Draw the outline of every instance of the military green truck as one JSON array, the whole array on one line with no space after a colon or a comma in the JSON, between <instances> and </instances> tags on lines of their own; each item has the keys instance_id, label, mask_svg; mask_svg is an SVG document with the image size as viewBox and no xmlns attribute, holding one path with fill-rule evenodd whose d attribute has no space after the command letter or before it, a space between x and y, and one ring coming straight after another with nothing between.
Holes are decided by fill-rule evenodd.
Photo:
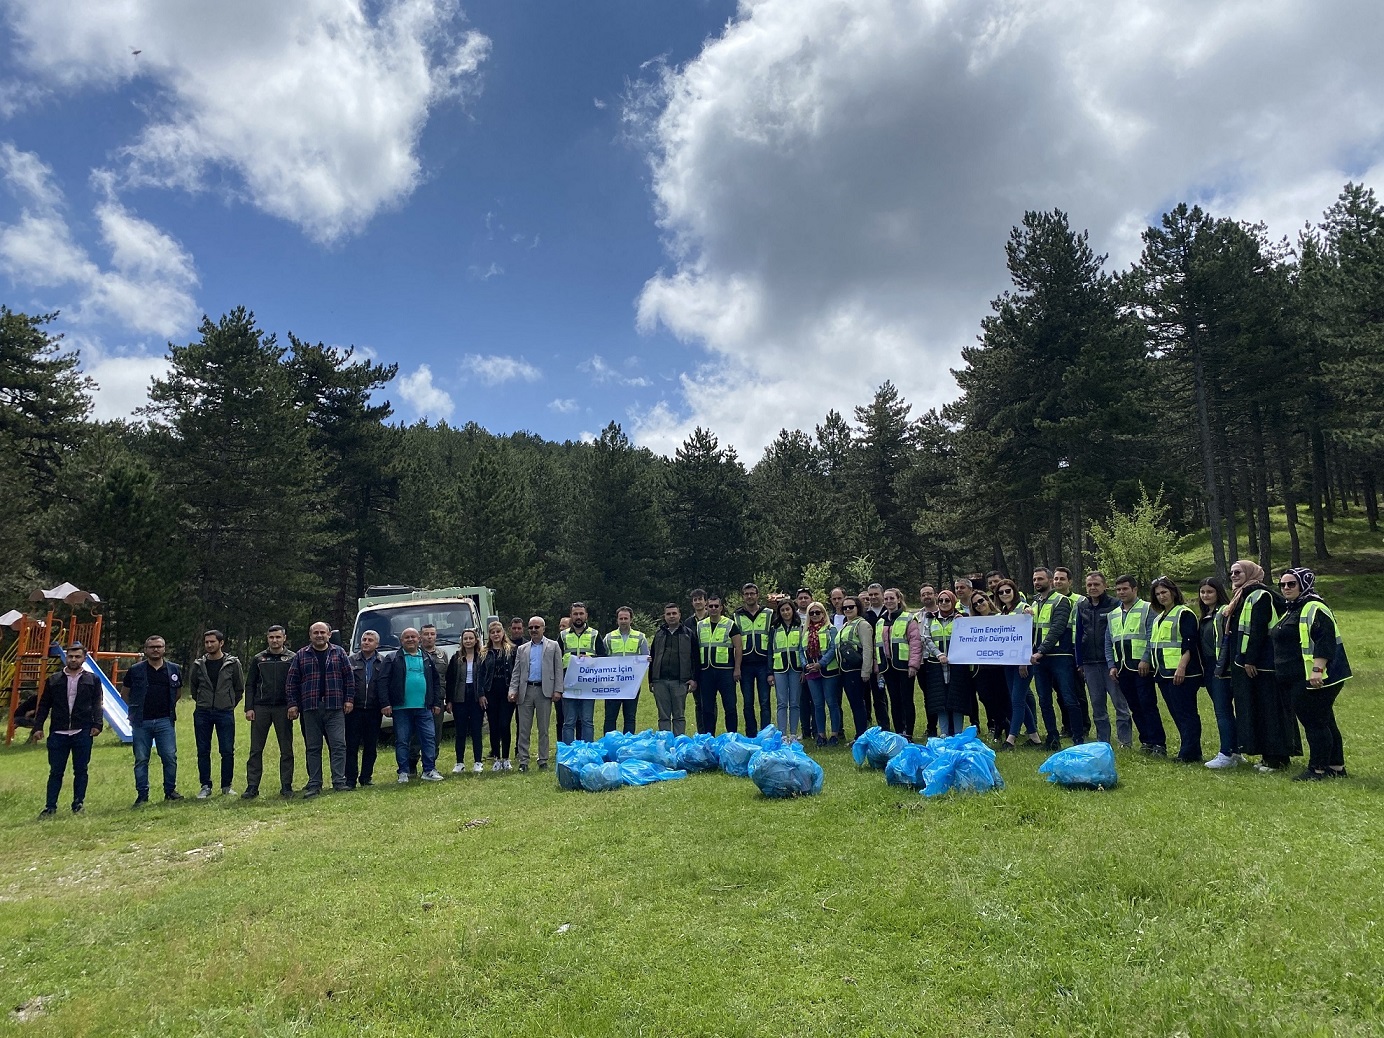
<instances>
[{"instance_id":1,"label":"military green truck","mask_svg":"<svg viewBox=\"0 0 1384 1038\"><path fill-rule=\"evenodd\" d=\"M437 646L450 658L459 647L462 634L467 629L482 632L493 616L493 589L482 587L450 587L435 589L421 589L403 585L383 585L368 587L366 596L358 599L358 612L350 641L350 651L359 650L361 637L366 630L375 630L379 636L381 653L391 654L400 648L399 636L407 628L421 629L427 623L437 627Z\"/></svg>"}]
</instances>

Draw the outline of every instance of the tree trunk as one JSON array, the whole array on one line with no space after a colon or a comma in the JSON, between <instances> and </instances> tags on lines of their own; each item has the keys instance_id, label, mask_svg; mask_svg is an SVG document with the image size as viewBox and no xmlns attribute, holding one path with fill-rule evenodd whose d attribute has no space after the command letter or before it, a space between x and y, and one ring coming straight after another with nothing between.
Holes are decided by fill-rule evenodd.
<instances>
[{"instance_id":1,"label":"tree trunk","mask_svg":"<svg viewBox=\"0 0 1384 1038\"><path fill-rule=\"evenodd\" d=\"M1003 546L999 539L995 539L992 543L992 563L991 568L998 571L1003 575L1008 576L1009 572Z\"/></svg>"},{"instance_id":2,"label":"tree trunk","mask_svg":"<svg viewBox=\"0 0 1384 1038\"><path fill-rule=\"evenodd\" d=\"M1327 480L1324 438L1319 422L1313 421L1310 429L1311 471L1311 487L1310 502L1313 516L1314 536L1314 555L1317 560L1330 559L1325 536L1325 512L1329 511L1329 501L1324 505L1324 498L1329 497Z\"/></svg>"},{"instance_id":3,"label":"tree trunk","mask_svg":"<svg viewBox=\"0 0 1384 1038\"><path fill-rule=\"evenodd\" d=\"M1270 522L1268 485L1270 472L1265 449L1262 415L1257 404L1253 408L1252 444L1256 482L1255 512L1259 531L1260 553L1260 563L1268 573L1272 568L1272 534Z\"/></svg>"},{"instance_id":4,"label":"tree trunk","mask_svg":"<svg viewBox=\"0 0 1384 1038\"><path fill-rule=\"evenodd\" d=\"M1063 555L1062 548L1064 539L1061 520L1062 516L1061 503L1057 500L1053 500L1050 504L1047 547L1044 565L1052 567L1060 564Z\"/></svg>"},{"instance_id":5,"label":"tree trunk","mask_svg":"<svg viewBox=\"0 0 1384 1038\"><path fill-rule=\"evenodd\" d=\"M1209 407L1203 359L1196 332L1189 329L1189 337L1193 359L1194 393L1203 468L1203 482L1210 528L1210 535L1214 568L1218 577L1223 580L1227 579L1228 571L1223 541L1222 516L1209 415Z\"/></svg>"},{"instance_id":6,"label":"tree trunk","mask_svg":"<svg viewBox=\"0 0 1384 1038\"><path fill-rule=\"evenodd\" d=\"M1259 530L1256 510L1258 498L1258 490L1259 474L1254 471L1252 466L1246 466L1243 472L1242 485L1246 506L1248 553L1256 558L1261 554Z\"/></svg>"},{"instance_id":7,"label":"tree trunk","mask_svg":"<svg viewBox=\"0 0 1384 1038\"><path fill-rule=\"evenodd\" d=\"M1222 494L1225 508L1226 542L1229 560L1233 563L1241 558L1238 539L1238 527L1237 504L1230 464L1227 462L1222 465Z\"/></svg>"},{"instance_id":8,"label":"tree trunk","mask_svg":"<svg viewBox=\"0 0 1384 1038\"><path fill-rule=\"evenodd\" d=\"M1375 471L1371 468L1362 473L1362 480L1364 492L1364 508L1367 516L1369 531L1378 533L1378 515L1379 511Z\"/></svg>"},{"instance_id":9,"label":"tree trunk","mask_svg":"<svg viewBox=\"0 0 1384 1038\"><path fill-rule=\"evenodd\" d=\"M1281 436L1275 436L1275 446L1280 468L1280 483L1289 535L1291 566L1301 567L1301 549L1298 526L1297 495L1293 480L1293 470L1286 447Z\"/></svg>"},{"instance_id":10,"label":"tree trunk","mask_svg":"<svg viewBox=\"0 0 1384 1038\"><path fill-rule=\"evenodd\" d=\"M1028 532L1021 530L1018 537L1016 545L1017 562L1020 570L1015 575L1016 582L1027 580L1031 575L1034 568L1034 561L1030 543L1030 536Z\"/></svg>"},{"instance_id":11,"label":"tree trunk","mask_svg":"<svg viewBox=\"0 0 1384 1038\"><path fill-rule=\"evenodd\" d=\"M1071 569L1073 584L1079 586L1084 577L1084 561L1082 548L1083 536L1083 521L1082 512L1079 501L1074 500L1070 505L1070 526L1072 541L1072 555L1069 565Z\"/></svg>"},{"instance_id":12,"label":"tree trunk","mask_svg":"<svg viewBox=\"0 0 1384 1038\"><path fill-rule=\"evenodd\" d=\"M1339 454L1337 462L1333 467L1335 471L1337 493L1340 503L1340 509L1342 517L1347 517L1350 513L1350 496L1345 474L1345 466L1339 461Z\"/></svg>"}]
</instances>

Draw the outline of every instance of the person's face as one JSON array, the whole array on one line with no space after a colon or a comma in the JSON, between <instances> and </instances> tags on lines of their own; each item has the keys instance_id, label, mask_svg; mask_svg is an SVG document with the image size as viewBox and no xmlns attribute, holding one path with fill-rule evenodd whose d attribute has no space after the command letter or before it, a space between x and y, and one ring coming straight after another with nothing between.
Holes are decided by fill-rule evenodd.
<instances>
[{"instance_id":1,"label":"person's face","mask_svg":"<svg viewBox=\"0 0 1384 1038\"><path fill-rule=\"evenodd\" d=\"M330 641L330 627L325 623L319 622L312 625L309 632L310 642L315 649L320 650L325 650Z\"/></svg>"},{"instance_id":2,"label":"person's face","mask_svg":"<svg viewBox=\"0 0 1384 1038\"><path fill-rule=\"evenodd\" d=\"M411 653L418 649L420 641L420 633L412 628L409 628L401 633L400 638L401 645L404 650Z\"/></svg>"},{"instance_id":3,"label":"person's face","mask_svg":"<svg viewBox=\"0 0 1384 1038\"><path fill-rule=\"evenodd\" d=\"M490 646L498 646L502 644L504 637L504 627L499 621L492 621L487 628L487 635Z\"/></svg>"},{"instance_id":4,"label":"person's face","mask_svg":"<svg viewBox=\"0 0 1384 1038\"><path fill-rule=\"evenodd\" d=\"M1216 605L1218 597L1216 588L1208 585L1202 585L1198 591L1198 596L1201 603L1207 607L1211 607Z\"/></svg>"},{"instance_id":5,"label":"person's face","mask_svg":"<svg viewBox=\"0 0 1384 1038\"><path fill-rule=\"evenodd\" d=\"M1156 599L1159 605L1166 609L1171 607L1173 603L1173 596L1170 589L1164 586L1160 585L1155 592Z\"/></svg>"},{"instance_id":6,"label":"person's face","mask_svg":"<svg viewBox=\"0 0 1384 1038\"><path fill-rule=\"evenodd\" d=\"M707 606L707 600L701 596L695 596L690 599L694 613L698 615L705 613Z\"/></svg>"},{"instance_id":7,"label":"person's face","mask_svg":"<svg viewBox=\"0 0 1384 1038\"><path fill-rule=\"evenodd\" d=\"M869 590L868 596L873 608L878 609L883 603L883 590L877 586Z\"/></svg>"},{"instance_id":8,"label":"person's face","mask_svg":"<svg viewBox=\"0 0 1384 1038\"><path fill-rule=\"evenodd\" d=\"M817 606L810 606L808 610L808 617L809 623L819 625L825 621L826 615L824 608Z\"/></svg>"},{"instance_id":9,"label":"person's face","mask_svg":"<svg viewBox=\"0 0 1384 1038\"><path fill-rule=\"evenodd\" d=\"M1117 583L1115 586L1115 592L1117 597L1122 604L1129 605L1133 603L1137 597L1137 590L1133 585L1126 583Z\"/></svg>"},{"instance_id":10,"label":"person's face","mask_svg":"<svg viewBox=\"0 0 1384 1038\"><path fill-rule=\"evenodd\" d=\"M1237 589L1247 581L1247 574L1241 567L1233 567L1230 571L1230 575L1232 587Z\"/></svg>"},{"instance_id":11,"label":"person's face","mask_svg":"<svg viewBox=\"0 0 1384 1038\"><path fill-rule=\"evenodd\" d=\"M930 585L925 585L919 588L920 601L925 609L932 609L936 607L937 603L937 597L935 588Z\"/></svg>"},{"instance_id":12,"label":"person's face","mask_svg":"<svg viewBox=\"0 0 1384 1038\"><path fill-rule=\"evenodd\" d=\"M1297 577L1291 574L1284 573L1279 580L1279 588L1284 598L1289 601L1293 601L1300 597L1301 593L1301 588Z\"/></svg>"},{"instance_id":13,"label":"person's face","mask_svg":"<svg viewBox=\"0 0 1384 1038\"><path fill-rule=\"evenodd\" d=\"M424 649L430 651L435 648L437 637L436 629L430 626L420 629L419 635L421 644Z\"/></svg>"},{"instance_id":14,"label":"person's face","mask_svg":"<svg viewBox=\"0 0 1384 1038\"><path fill-rule=\"evenodd\" d=\"M153 661L161 660L164 656L166 645L164 639L152 639L146 640L144 647L144 652L147 659Z\"/></svg>"},{"instance_id":15,"label":"person's face","mask_svg":"<svg viewBox=\"0 0 1384 1038\"><path fill-rule=\"evenodd\" d=\"M937 595L937 605L939 610L944 613L950 613L954 611L957 599L953 592L948 591L944 591Z\"/></svg>"},{"instance_id":16,"label":"person's face","mask_svg":"<svg viewBox=\"0 0 1384 1038\"><path fill-rule=\"evenodd\" d=\"M713 620L717 620L721 618L723 611L723 604L720 599L712 599L707 601L707 608L708 614Z\"/></svg>"},{"instance_id":17,"label":"person's face","mask_svg":"<svg viewBox=\"0 0 1384 1038\"><path fill-rule=\"evenodd\" d=\"M838 613L842 612L842 607L845 597L843 589L833 589L830 593L830 602L834 611Z\"/></svg>"},{"instance_id":18,"label":"person's face","mask_svg":"<svg viewBox=\"0 0 1384 1038\"><path fill-rule=\"evenodd\" d=\"M673 606L667 606L663 612L663 618L665 626L672 628L676 627L680 622L680 608Z\"/></svg>"},{"instance_id":19,"label":"person's face","mask_svg":"<svg viewBox=\"0 0 1384 1038\"><path fill-rule=\"evenodd\" d=\"M207 655L214 656L219 655L222 643L214 636L209 634L204 636L204 650Z\"/></svg>"},{"instance_id":20,"label":"person's face","mask_svg":"<svg viewBox=\"0 0 1384 1038\"><path fill-rule=\"evenodd\" d=\"M811 595L806 592L799 592L796 597L797 608L801 611L806 611L812 600Z\"/></svg>"},{"instance_id":21,"label":"person's face","mask_svg":"<svg viewBox=\"0 0 1384 1038\"><path fill-rule=\"evenodd\" d=\"M559 621L559 631L565 631L570 629L571 623L570 617L561 617Z\"/></svg>"},{"instance_id":22,"label":"person's face","mask_svg":"<svg viewBox=\"0 0 1384 1038\"><path fill-rule=\"evenodd\" d=\"M997 575L993 575L987 578L987 590L992 594L995 592L999 585L1002 578Z\"/></svg>"},{"instance_id":23,"label":"person's face","mask_svg":"<svg viewBox=\"0 0 1384 1038\"><path fill-rule=\"evenodd\" d=\"M535 617L528 622L527 629L532 642L536 644L543 640L545 629L545 622L541 618Z\"/></svg>"},{"instance_id":24,"label":"person's face","mask_svg":"<svg viewBox=\"0 0 1384 1038\"><path fill-rule=\"evenodd\" d=\"M587 620L587 609L583 606L572 607L570 614L571 626L575 629L580 630L585 627Z\"/></svg>"},{"instance_id":25,"label":"person's face","mask_svg":"<svg viewBox=\"0 0 1384 1038\"><path fill-rule=\"evenodd\" d=\"M286 641L286 637L284 631L272 631L267 633L266 639L269 650L274 653L280 653L283 649ZM362 646L364 643L364 636L362 636Z\"/></svg>"},{"instance_id":26,"label":"person's face","mask_svg":"<svg viewBox=\"0 0 1384 1038\"><path fill-rule=\"evenodd\" d=\"M968 581L959 579L954 582L954 593L959 601L964 601L964 592L968 591L971 586Z\"/></svg>"},{"instance_id":27,"label":"person's face","mask_svg":"<svg viewBox=\"0 0 1384 1038\"><path fill-rule=\"evenodd\" d=\"M617 612L617 623L622 633L628 633L632 623L632 614L627 610L621 610Z\"/></svg>"},{"instance_id":28,"label":"person's face","mask_svg":"<svg viewBox=\"0 0 1384 1038\"><path fill-rule=\"evenodd\" d=\"M377 651L379 642L379 638L377 632L373 631L367 631L362 634L361 641L361 650L367 657Z\"/></svg>"},{"instance_id":29,"label":"person's face","mask_svg":"<svg viewBox=\"0 0 1384 1038\"><path fill-rule=\"evenodd\" d=\"M1001 605L1013 608L1017 603L1016 592L1013 586L1004 585L997 588L996 594Z\"/></svg>"},{"instance_id":30,"label":"person's face","mask_svg":"<svg viewBox=\"0 0 1384 1038\"><path fill-rule=\"evenodd\" d=\"M752 611L758 608L760 599L760 591L755 587L748 587L742 590L742 595L745 608Z\"/></svg>"},{"instance_id":31,"label":"person's face","mask_svg":"<svg viewBox=\"0 0 1384 1038\"><path fill-rule=\"evenodd\" d=\"M1042 571L1036 571L1032 577L1033 586L1036 592L1040 593L1046 591L1049 585L1049 579L1046 573Z\"/></svg>"},{"instance_id":32,"label":"person's face","mask_svg":"<svg viewBox=\"0 0 1384 1038\"><path fill-rule=\"evenodd\" d=\"M973 599L971 605L971 612L977 615L988 615L992 613L993 609L990 601L984 595L976 595Z\"/></svg>"},{"instance_id":33,"label":"person's face","mask_svg":"<svg viewBox=\"0 0 1384 1038\"><path fill-rule=\"evenodd\" d=\"M86 654L84 648L74 647L67 650L66 658L66 666L68 670L75 672L81 670L84 665Z\"/></svg>"},{"instance_id":34,"label":"person's face","mask_svg":"<svg viewBox=\"0 0 1384 1038\"><path fill-rule=\"evenodd\" d=\"M890 590L883 593L883 604L885 609L889 611L896 611L899 607L898 595L894 591Z\"/></svg>"},{"instance_id":35,"label":"person's face","mask_svg":"<svg viewBox=\"0 0 1384 1038\"><path fill-rule=\"evenodd\" d=\"M1069 573L1059 571L1053 574L1053 585L1056 590L1064 594L1070 593L1071 582Z\"/></svg>"},{"instance_id":36,"label":"person's face","mask_svg":"<svg viewBox=\"0 0 1384 1038\"><path fill-rule=\"evenodd\" d=\"M511 621L510 632L511 641L518 642L524 639L525 633L525 626L522 620Z\"/></svg>"},{"instance_id":37,"label":"person's face","mask_svg":"<svg viewBox=\"0 0 1384 1038\"><path fill-rule=\"evenodd\" d=\"M463 651L478 649L479 644L477 632L471 630L467 630L463 632L461 640L461 647Z\"/></svg>"},{"instance_id":38,"label":"person's face","mask_svg":"<svg viewBox=\"0 0 1384 1038\"><path fill-rule=\"evenodd\" d=\"M1093 600L1101 598L1105 594L1106 585L1103 577L1096 575L1089 575L1085 581L1085 585L1087 596Z\"/></svg>"},{"instance_id":39,"label":"person's face","mask_svg":"<svg viewBox=\"0 0 1384 1038\"><path fill-rule=\"evenodd\" d=\"M840 610L848 621L853 621L859 618L859 611L855 601L847 600L841 604Z\"/></svg>"},{"instance_id":40,"label":"person's face","mask_svg":"<svg viewBox=\"0 0 1384 1038\"><path fill-rule=\"evenodd\" d=\"M796 610L792 602L788 600L784 600L779 604L778 611L778 615L781 620L791 622L796 616Z\"/></svg>"}]
</instances>

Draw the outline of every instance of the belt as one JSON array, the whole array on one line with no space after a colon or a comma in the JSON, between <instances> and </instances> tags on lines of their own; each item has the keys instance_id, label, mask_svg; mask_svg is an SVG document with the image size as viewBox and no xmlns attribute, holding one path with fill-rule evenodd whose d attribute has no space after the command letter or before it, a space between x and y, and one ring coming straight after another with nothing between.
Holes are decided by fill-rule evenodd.
<instances>
[{"instance_id":1,"label":"belt","mask_svg":"<svg viewBox=\"0 0 1384 1038\"><path fill-rule=\"evenodd\" d=\"M527 683L528 687L542 687L543 682L539 681L537 682L529 681Z\"/></svg>"}]
</instances>

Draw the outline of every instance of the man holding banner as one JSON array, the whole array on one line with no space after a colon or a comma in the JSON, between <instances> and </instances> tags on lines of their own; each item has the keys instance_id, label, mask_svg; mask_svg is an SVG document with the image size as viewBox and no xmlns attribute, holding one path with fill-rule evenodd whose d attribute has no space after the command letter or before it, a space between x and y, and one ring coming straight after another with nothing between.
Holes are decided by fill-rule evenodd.
<instances>
[{"instance_id":1,"label":"man holding banner","mask_svg":"<svg viewBox=\"0 0 1384 1038\"><path fill-rule=\"evenodd\" d=\"M605 700L608 706L623 701L632 701L637 698L649 665L648 655L621 656L573 656L566 672L562 693L563 700L594 705L595 700Z\"/></svg>"},{"instance_id":2,"label":"man holding banner","mask_svg":"<svg viewBox=\"0 0 1384 1038\"><path fill-rule=\"evenodd\" d=\"M628 606L622 606L616 611L617 629L608 633L604 638L605 656L610 657L625 657L638 656L646 659L649 655L649 642L643 633L632 629L632 609ZM624 720L623 731L629 735L635 732L638 689L636 695L628 699L610 699L606 701L603 734L619 728L619 718L623 704Z\"/></svg>"}]
</instances>

